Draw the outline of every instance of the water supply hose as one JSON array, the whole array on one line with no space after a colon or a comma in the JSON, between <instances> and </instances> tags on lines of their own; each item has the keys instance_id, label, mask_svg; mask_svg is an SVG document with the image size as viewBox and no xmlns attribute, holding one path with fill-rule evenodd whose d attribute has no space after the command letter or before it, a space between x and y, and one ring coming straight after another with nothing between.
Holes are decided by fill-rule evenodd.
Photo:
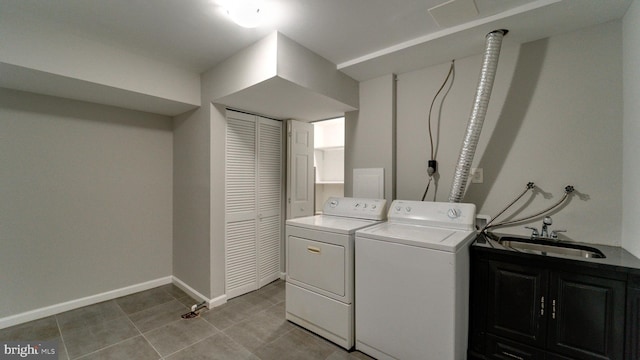
<instances>
[{"instance_id":1,"label":"water supply hose","mask_svg":"<svg viewBox=\"0 0 640 360\"><path fill-rule=\"evenodd\" d=\"M566 201L571 193L575 191L575 187L571 185L567 185L564 189L564 194L558 202L551 206L543 210L531 215L521 218L509 221L499 223L495 224L489 224L483 228L483 232L488 229L495 227L511 225L529 220L545 214L555 209Z\"/></svg>"},{"instance_id":2,"label":"water supply hose","mask_svg":"<svg viewBox=\"0 0 640 360\"><path fill-rule=\"evenodd\" d=\"M473 106L457 164L449 197L449 202L461 202L465 191L471 166L486 113L495 77L503 37L507 34L508 30L495 30L486 35L486 46L483 58L481 72Z\"/></svg>"},{"instance_id":3,"label":"water supply hose","mask_svg":"<svg viewBox=\"0 0 640 360\"><path fill-rule=\"evenodd\" d=\"M528 182L524 191L519 195L502 210L489 221L481 231L483 231L493 226L493 222L505 212L510 208L530 190L534 189L536 187L535 186L534 182Z\"/></svg>"}]
</instances>

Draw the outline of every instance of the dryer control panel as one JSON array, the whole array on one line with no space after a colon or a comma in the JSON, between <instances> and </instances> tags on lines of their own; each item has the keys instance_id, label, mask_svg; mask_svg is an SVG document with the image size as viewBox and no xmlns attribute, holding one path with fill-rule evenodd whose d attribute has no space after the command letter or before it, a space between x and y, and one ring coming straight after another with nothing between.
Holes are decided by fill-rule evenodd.
<instances>
[{"instance_id":1,"label":"dryer control panel","mask_svg":"<svg viewBox=\"0 0 640 360\"><path fill-rule=\"evenodd\" d=\"M328 215L348 217L371 220L376 220L380 221L386 219L386 199L380 199L353 198L343 197L330 197L325 203L323 209L323 214Z\"/></svg>"}]
</instances>

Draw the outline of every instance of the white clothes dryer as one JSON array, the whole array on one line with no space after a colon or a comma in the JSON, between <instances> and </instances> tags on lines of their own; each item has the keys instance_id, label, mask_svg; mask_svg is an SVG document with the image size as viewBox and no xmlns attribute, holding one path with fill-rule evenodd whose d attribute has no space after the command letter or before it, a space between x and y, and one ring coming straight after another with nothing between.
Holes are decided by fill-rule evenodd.
<instances>
[{"instance_id":1,"label":"white clothes dryer","mask_svg":"<svg viewBox=\"0 0 640 360\"><path fill-rule=\"evenodd\" d=\"M356 232L355 267L356 341L355 348L378 359L424 359L457 360L466 358L468 318L469 278L469 245L475 237L475 205L471 204L410 201L395 200L390 206L387 222L360 230Z\"/></svg>"},{"instance_id":2,"label":"white clothes dryer","mask_svg":"<svg viewBox=\"0 0 640 360\"><path fill-rule=\"evenodd\" d=\"M386 218L386 200L377 199L331 198L325 203L322 215L286 220L286 319L295 323L347 349L353 348L354 343L354 244L356 231L379 223Z\"/></svg>"}]
</instances>

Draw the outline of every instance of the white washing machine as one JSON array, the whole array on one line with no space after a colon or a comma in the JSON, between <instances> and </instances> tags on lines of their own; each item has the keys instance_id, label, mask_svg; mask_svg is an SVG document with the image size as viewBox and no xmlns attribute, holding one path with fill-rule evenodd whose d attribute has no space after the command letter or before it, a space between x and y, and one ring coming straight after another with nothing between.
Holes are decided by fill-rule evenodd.
<instances>
[{"instance_id":1,"label":"white washing machine","mask_svg":"<svg viewBox=\"0 0 640 360\"><path fill-rule=\"evenodd\" d=\"M378 199L331 198L325 203L322 215L286 220L286 319L295 323L347 349L353 348L354 343L354 244L356 231L379 223L386 218L386 201Z\"/></svg>"},{"instance_id":2,"label":"white washing machine","mask_svg":"<svg viewBox=\"0 0 640 360\"><path fill-rule=\"evenodd\" d=\"M410 201L395 201L390 205L387 222L360 230L356 232L355 280L356 328L356 349L379 359L422 359L457 360L466 358L468 318L469 278L469 245L475 237L475 205L471 204Z\"/></svg>"}]
</instances>

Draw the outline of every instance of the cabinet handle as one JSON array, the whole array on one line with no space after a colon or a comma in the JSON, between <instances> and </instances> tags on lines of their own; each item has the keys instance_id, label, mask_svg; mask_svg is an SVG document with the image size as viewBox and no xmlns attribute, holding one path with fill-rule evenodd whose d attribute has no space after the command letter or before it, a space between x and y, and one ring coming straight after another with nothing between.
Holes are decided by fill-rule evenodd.
<instances>
[{"instance_id":1,"label":"cabinet handle","mask_svg":"<svg viewBox=\"0 0 640 360\"><path fill-rule=\"evenodd\" d=\"M556 317L556 300L554 300L556 299L552 300L552 319L555 319Z\"/></svg>"},{"instance_id":2,"label":"cabinet handle","mask_svg":"<svg viewBox=\"0 0 640 360\"><path fill-rule=\"evenodd\" d=\"M544 296L542 296L540 302L540 316L543 316L544 314L544 305L545 307L544 300Z\"/></svg>"},{"instance_id":3,"label":"cabinet handle","mask_svg":"<svg viewBox=\"0 0 640 360\"><path fill-rule=\"evenodd\" d=\"M524 360L524 358L508 352L504 351L502 351L502 354L506 356L511 358L520 360Z\"/></svg>"},{"instance_id":4,"label":"cabinet handle","mask_svg":"<svg viewBox=\"0 0 640 360\"><path fill-rule=\"evenodd\" d=\"M308 253L309 252L315 254L319 254L321 253L321 249L317 247L309 246L307 248Z\"/></svg>"}]
</instances>

